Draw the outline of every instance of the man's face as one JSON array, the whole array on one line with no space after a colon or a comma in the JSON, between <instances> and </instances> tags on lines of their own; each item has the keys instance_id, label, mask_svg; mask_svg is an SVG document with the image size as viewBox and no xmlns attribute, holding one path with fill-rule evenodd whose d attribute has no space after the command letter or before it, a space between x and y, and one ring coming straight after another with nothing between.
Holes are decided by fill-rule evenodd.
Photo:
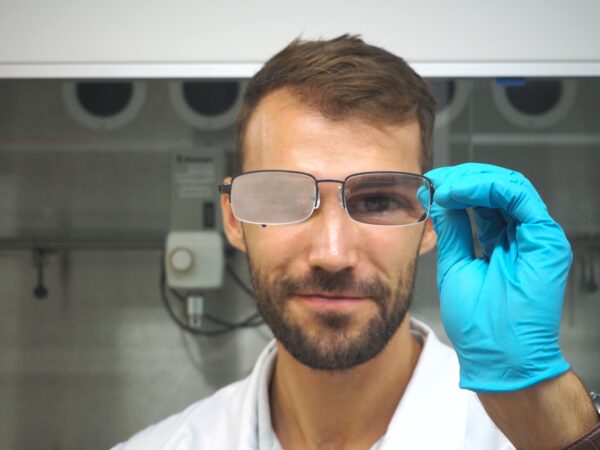
<instances>
[{"instance_id":1,"label":"man's face","mask_svg":"<svg viewBox=\"0 0 600 450\"><path fill-rule=\"evenodd\" d=\"M312 368L328 370L346 369L368 361L382 350L404 319L412 291L417 255L431 249L435 243L435 236L430 223L404 227L367 225L353 221L341 207L338 198L339 183L320 183L320 206L306 222L263 227L236 221L225 195L222 199L225 229L231 244L247 254L258 307L275 336L296 359ZM285 88L266 95L252 115L246 131L244 171L277 169L307 172L318 178L343 179L353 173L382 170L420 173L420 133L417 121L396 126L374 127L356 119L332 121L301 104Z\"/></svg>"}]
</instances>

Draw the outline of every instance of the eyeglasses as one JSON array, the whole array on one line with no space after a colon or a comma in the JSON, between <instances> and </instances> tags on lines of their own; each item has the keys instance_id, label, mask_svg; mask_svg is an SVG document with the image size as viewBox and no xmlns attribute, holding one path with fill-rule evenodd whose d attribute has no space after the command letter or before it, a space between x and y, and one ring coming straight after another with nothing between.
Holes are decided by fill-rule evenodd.
<instances>
[{"instance_id":1,"label":"eyeglasses","mask_svg":"<svg viewBox=\"0 0 600 450\"><path fill-rule=\"evenodd\" d=\"M244 173L233 178L230 184L219 185L219 192L228 195L234 216L242 222L265 225L280 225L297 223L307 220L320 205L319 183L339 183L338 198L341 207L346 210L350 218L363 224L395 226L408 226L424 222L428 217L434 193L432 182L426 177L418 174L386 171L368 172L352 174L343 180L333 179L318 179L307 173L284 170L262 170Z\"/></svg>"}]
</instances>

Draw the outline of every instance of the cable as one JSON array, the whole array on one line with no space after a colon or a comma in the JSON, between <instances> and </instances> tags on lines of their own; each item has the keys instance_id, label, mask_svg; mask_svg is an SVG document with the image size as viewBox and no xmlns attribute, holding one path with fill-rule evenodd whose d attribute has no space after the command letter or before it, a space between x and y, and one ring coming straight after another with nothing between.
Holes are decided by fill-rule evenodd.
<instances>
[{"instance_id":1,"label":"cable","mask_svg":"<svg viewBox=\"0 0 600 450\"><path fill-rule=\"evenodd\" d=\"M252 327L264 324L261 314L257 312L237 324L229 322L206 313L202 317L217 324L228 326ZM244 292L253 299L255 299L254 293L252 292L251 288L246 285L233 269L231 265L227 263L226 268L227 272ZM170 292L177 297L180 301L185 302L185 297L175 289L169 288Z\"/></svg>"},{"instance_id":2,"label":"cable","mask_svg":"<svg viewBox=\"0 0 600 450\"><path fill-rule=\"evenodd\" d=\"M176 313L173 308L168 296L168 292L172 293L181 303L185 302L184 296L176 290L167 287L166 278L163 261L163 256L161 256L160 263L160 288L161 298L169 316L179 327L185 331L195 335L206 336L216 336L221 335L243 328L258 327L264 323L260 315L260 313L256 312L240 322L234 323L226 321L208 314L203 314L203 318L221 326L222 328L214 330L205 330L197 329L186 324ZM240 287L249 295L253 296L252 292L241 280L228 264L228 272Z\"/></svg>"},{"instance_id":3,"label":"cable","mask_svg":"<svg viewBox=\"0 0 600 450\"><path fill-rule=\"evenodd\" d=\"M240 322L234 323L224 320L206 313L203 314L203 318L213 322L220 325L237 328L240 327L252 327L264 324L260 313L256 312ZM185 297L181 293L174 289L169 287L168 291L176 297L182 303L186 301ZM254 321L259 318L259 323Z\"/></svg>"},{"instance_id":4,"label":"cable","mask_svg":"<svg viewBox=\"0 0 600 450\"><path fill-rule=\"evenodd\" d=\"M227 327L217 330L201 330L189 326L179 318L173 309L168 297L167 293L164 273L161 273L160 288L161 297L168 314L175 323L182 329L192 334L203 336L216 336L228 333L234 329L233 327Z\"/></svg>"}]
</instances>

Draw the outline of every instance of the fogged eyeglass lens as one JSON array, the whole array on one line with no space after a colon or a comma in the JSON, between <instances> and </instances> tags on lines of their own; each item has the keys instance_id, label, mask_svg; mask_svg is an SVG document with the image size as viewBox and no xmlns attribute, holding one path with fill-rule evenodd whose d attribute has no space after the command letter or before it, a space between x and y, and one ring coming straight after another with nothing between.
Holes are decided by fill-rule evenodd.
<instances>
[{"instance_id":1,"label":"fogged eyeglass lens","mask_svg":"<svg viewBox=\"0 0 600 450\"><path fill-rule=\"evenodd\" d=\"M382 174L367 174L355 175L347 180L344 192L347 211L353 219L363 223L379 225L408 225L422 222L428 216L428 210L424 208L419 198L426 204L429 204L429 182L423 178L408 174Z\"/></svg>"},{"instance_id":2,"label":"fogged eyeglass lens","mask_svg":"<svg viewBox=\"0 0 600 450\"><path fill-rule=\"evenodd\" d=\"M240 221L262 224L283 224L303 221L309 217L312 213L316 195L316 186L314 180L310 176L291 172L266 171L243 174L235 178L232 184L231 199L233 213Z\"/></svg>"}]
</instances>

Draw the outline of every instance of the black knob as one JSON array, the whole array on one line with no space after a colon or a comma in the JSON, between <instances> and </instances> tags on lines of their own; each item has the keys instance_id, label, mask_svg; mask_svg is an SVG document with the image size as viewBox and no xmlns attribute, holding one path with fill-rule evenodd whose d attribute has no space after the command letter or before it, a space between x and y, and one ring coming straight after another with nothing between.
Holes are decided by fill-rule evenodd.
<instances>
[{"instance_id":1,"label":"black knob","mask_svg":"<svg viewBox=\"0 0 600 450\"><path fill-rule=\"evenodd\" d=\"M33 291L34 296L38 299L42 299L46 298L48 294L48 290L47 289L44 285L40 284L38 284Z\"/></svg>"}]
</instances>

